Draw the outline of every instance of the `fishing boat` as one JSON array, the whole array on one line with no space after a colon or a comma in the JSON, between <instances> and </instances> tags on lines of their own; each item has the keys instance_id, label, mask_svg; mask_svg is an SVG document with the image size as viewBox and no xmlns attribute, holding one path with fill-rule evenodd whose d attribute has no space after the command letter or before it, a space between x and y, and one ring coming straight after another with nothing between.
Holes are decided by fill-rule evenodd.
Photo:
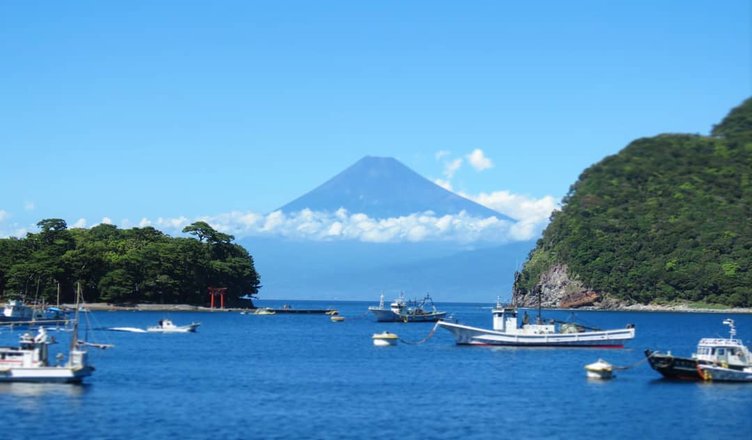
<instances>
[{"instance_id":1,"label":"fishing boat","mask_svg":"<svg viewBox=\"0 0 752 440\"><path fill-rule=\"evenodd\" d=\"M713 380L747 381L745 378L752 374L752 355L749 350L740 339L736 339L736 329L733 319L724 319L723 324L729 326L729 338L702 338L699 342L695 353L688 357L674 356L670 351L663 353L656 351L646 350L645 354L651 367L666 378L673 379L696 380Z\"/></svg>"},{"instance_id":2,"label":"fishing boat","mask_svg":"<svg viewBox=\"0 0 752 440\"><path fill-rule=\"evenodd\" d=\"M6 302L4 306L2 315L0 315L0 322L21 322L32 321L35 317L34 309L30 306L26 304L21 300L13 299Z\"/></svg>"},{"instance_id":3,"label":"fishing boat","mask_svg":"<svg viewBox=\"0 0 752 440\"><path fill-rule=\"evenodd\" d=\"M147 328L146 332L155 333L184 333L195 332L200 323L193 322L193 323L186 325L178 326L174 324L171 320L167 319L163 319L158 321L157 325L148 327Z\"/></svg>"},{"instance_id":4,"label":"fishing boat","mask_svg":"<svg viewBox=\"0 0 752 440\"><path fill-rule=\"evenodd\" d=\"M55 339L49 335L44 327L39 327L37 333L34 337L29 332L22 333L18 346L0 347L0 382L32 382L55 383L80 383L94 371L94 367L88 364L87 352L80 348L86 344L78 339L78 313L74 316L67 361L63 353L59 353L54 357L54 362L50 362L50 353L49 346L56 343Z\"/></svg>"},{"instance_id":5,"label":"fishing boat","mask_svg":"<svg viewBox=\"0 0 752 440\"><path fill-rule=\"evenodd\" d=\"M387 309L385 306L383 293L378 306L371 306L367 309L376 317L377 322L435 322L445 317L447 312L437 310L431 298L428 294L420 301L410 300L406 300L401 292L400 296L393 301Z\"/></svg>"},{"instance_id":6,"label":"fishing boat","mask_svg":"<svg viewBox=\"0 0 752 440\"><path fill-rule=\"evenodd\" d=\"M442 320L436 325L449 331L453 334L458 345L482 345L528 347L580 347L623 348L624 342L635 338L635 327L629 323L624 329L604 330L589 328L572 323L558 323L552 320L545 321L539 316L535 323L528 323L526 317L521 325L518 324L516 307L502 304L498 301L492 309L493 323L493 329L485 329Z\"/></svg>"}]
</instances>

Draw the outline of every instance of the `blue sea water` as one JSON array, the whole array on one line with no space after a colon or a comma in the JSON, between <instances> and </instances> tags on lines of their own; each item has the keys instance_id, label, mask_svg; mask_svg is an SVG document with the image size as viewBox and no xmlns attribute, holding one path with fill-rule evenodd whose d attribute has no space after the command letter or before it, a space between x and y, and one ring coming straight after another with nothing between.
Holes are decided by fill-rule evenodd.
<instances>
[{"instance_id":1,"label":"blue sea water","mask_svg":"<svg viewBox=\"0 0 752 440\"><path fill-rule=\"evenodd\" d=\"M0 421L5 439L99 439L398 438L402 439L509 438L678 438L707 439L752 437L752 385L664 381L643 361L645 348L669 350L678 355L690 355L700 337L728 337L727 327L720 322L727 317L735 318L739 334L749 346L752 338L752 315L732 314L624 312L577 312L577 320L606 329L636 324L637 336L625 349L542 349L467 347L455 345L449 333L441 329L424 344L374 348L370 335L388 329L408 341L419 341L430 333L433 323L376 323L367 313L368 302L323 302L291 302L297 308L336 307L347 320L336 324L323 315L242 315L236 312L197 313L189 312L90 312L91 323L99 327L145 327L166 316L180 325L199 320L202 324L196 334L151 334L96 331L96 341L116 344L114 350L90 351L97 370L84 385L0 384ZM490 304L439 304L461 322L484 327L491 327ZM587 380L583 366L600 358L621 366L634 365L610 381ZM14 344L19 333L0 332L1 345ZM568 319L569 312L544 311L546 318ZM260 301L259 306L278 306L282 303Z\"/></svg>"}]
</instances>

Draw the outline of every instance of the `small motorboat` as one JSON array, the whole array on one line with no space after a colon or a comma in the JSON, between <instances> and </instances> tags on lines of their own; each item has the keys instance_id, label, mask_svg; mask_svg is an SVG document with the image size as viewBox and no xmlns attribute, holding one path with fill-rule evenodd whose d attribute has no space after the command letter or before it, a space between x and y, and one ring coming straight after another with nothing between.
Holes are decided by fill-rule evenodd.
<instances>
[{"instance_id":1,"label":"small motorboat","mask_svg":"<svg viewBox=\"0 0 752 440\"><path fill-rule=\"evenodd\" d=\"M179 326L175 325L171 320L167 319L161 319L156 326L152 326L148 327L146 331L152 333L182 333L195 332L200 323L193 322L193 323L187 325Z\"/></svg>"},{"instance_id":2,"label":"small motorboat","mask_svg":"<svg viewBox=\"0 0 752 440\"><path fill-rule=\"evenodd\" d=\"M381 333L377 333L372 336L373 344L376 346L393 346L397 344L399 338L396 334L386 331Z\"/></svg>"},{"instance_id":3,"label":"small motorboat","mask_svg":"<svg viewBox=\"0 0 752 440\"><path fill-rule=\"evenodd\" d=\"M253 314L258 315L275 315L276 313L275 311L269 308L258 308L254 310Z\"/></svg>"},{"instance_id":4,"label":"small motorboat","mask_svg":"<svg viewBox=\"0 0 752 440\"><path fill-rule=\"evenodd\" d=\"M587 377L593 379L599 379L604 380L613 378L613 365L599 358L596 362L589 364L584 367L586 371Z\"/></svg>"},{"instance_id":5,"label":"small motorboat","mask_svg":"<svg viewBox=\"0 0 752 440\"><path fill-rule=\"evenodd\" d=\"M337 315L333 315L329 317L332 322L341 322L345 320L346 319L342 316Z\"/></svg>"}]
</instances>

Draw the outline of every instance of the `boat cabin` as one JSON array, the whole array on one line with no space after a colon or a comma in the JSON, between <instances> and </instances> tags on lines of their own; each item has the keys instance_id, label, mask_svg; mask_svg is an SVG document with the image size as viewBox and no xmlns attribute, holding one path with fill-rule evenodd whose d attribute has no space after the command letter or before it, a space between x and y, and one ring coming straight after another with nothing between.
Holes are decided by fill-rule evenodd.
<instances>
[{"instance_id":1,"label":"boat cabin","mask_svg":"<svg viewBox=\"0 0 752 440\"><path fill-rule=\"evenodd\" d=\"M732 339L703 338L699 343L694 357L699 360L722 365L735 366L747 366L752 360L752 356L740 340Z\"/></svg>"},{"instance_id":2,"label":"boat cabin","mask_svg":"<svg viewBox=\"0 0 752 440\"><path fill-rule=\"evenodd\" d=\"M696 360L717 364L726 367L746 368L752 365L752 354L740 339L735 339L736 333L734 322L732 319L727 319L722 322L729 326L730 338L704 338L700 340L696 352L692 355Z\"/></svg>"},{"instance_id":3,"label":"boat cabin","mask_svg":"<svg viewBox=\"0 0 752 440\"><path fill-rule=\"evenodd\" d=\"M23 303L23 301L17 300L10 300L5 304L3 312L3 316L8 320L31 320L34 316L32 307L29 306Z\"/></svg>"},{"instance_id":4,"label":"boat cabin","mask_svg":"<svg viewBox=\"0 0 752 440\"><path fill-rule=\"evenodd\" d=\"M46 366L48 363L48 344L54 342L48 336L44 328L40 328L39 333L36 337L32 337L30 333L25 333L20 336L19 347L0 347L0 366L11 367L33 367Z\"/></svg>"},{"instance_id":5,"label":"boat cabin","mask_svg":"<svg viewBox=\"0 0 752 440\"><path fill-rule=\"evenodd\" d=\"M523 325L519 327L517 317L517 309L514 307L497 304L492 311L493 317L493 330L509 334L528 335L551 334L556 333L556 328L554 323L546 323L541 321L531 324L523 321Z\"/></svg>"}]
</instances>

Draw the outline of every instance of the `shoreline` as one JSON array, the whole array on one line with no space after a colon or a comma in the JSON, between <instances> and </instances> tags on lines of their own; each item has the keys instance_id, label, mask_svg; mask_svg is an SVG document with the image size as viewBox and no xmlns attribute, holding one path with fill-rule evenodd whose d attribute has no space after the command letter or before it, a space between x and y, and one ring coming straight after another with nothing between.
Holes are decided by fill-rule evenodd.
<instances>
[{"instance_id":1,"label":"shoreline","mask_svg":"<svg viewBox=\"0 0 752 440\"><path fill-rule=\"evenodd\" d=\"M685 313L712 313L721 314L725 313L744 314L752 314L752 308L727 308L723 309L709 308L693 308L686 305L675 305L667 306L635 304L629 306L614 308L595 308L591 307L573 308L542 308L546 310L567 311L590 311L613 312L662 312ZM104 303L86 303L85 308L90 311L137 311L176 312L239 312L252 309L248 307L238 307L214 308L184 304L139 304L127 306ZM75 305L65 304L65 306L75 310ZM521 307L527 309L534 309L537 307Z\"/></svg>"}]
</instances>

